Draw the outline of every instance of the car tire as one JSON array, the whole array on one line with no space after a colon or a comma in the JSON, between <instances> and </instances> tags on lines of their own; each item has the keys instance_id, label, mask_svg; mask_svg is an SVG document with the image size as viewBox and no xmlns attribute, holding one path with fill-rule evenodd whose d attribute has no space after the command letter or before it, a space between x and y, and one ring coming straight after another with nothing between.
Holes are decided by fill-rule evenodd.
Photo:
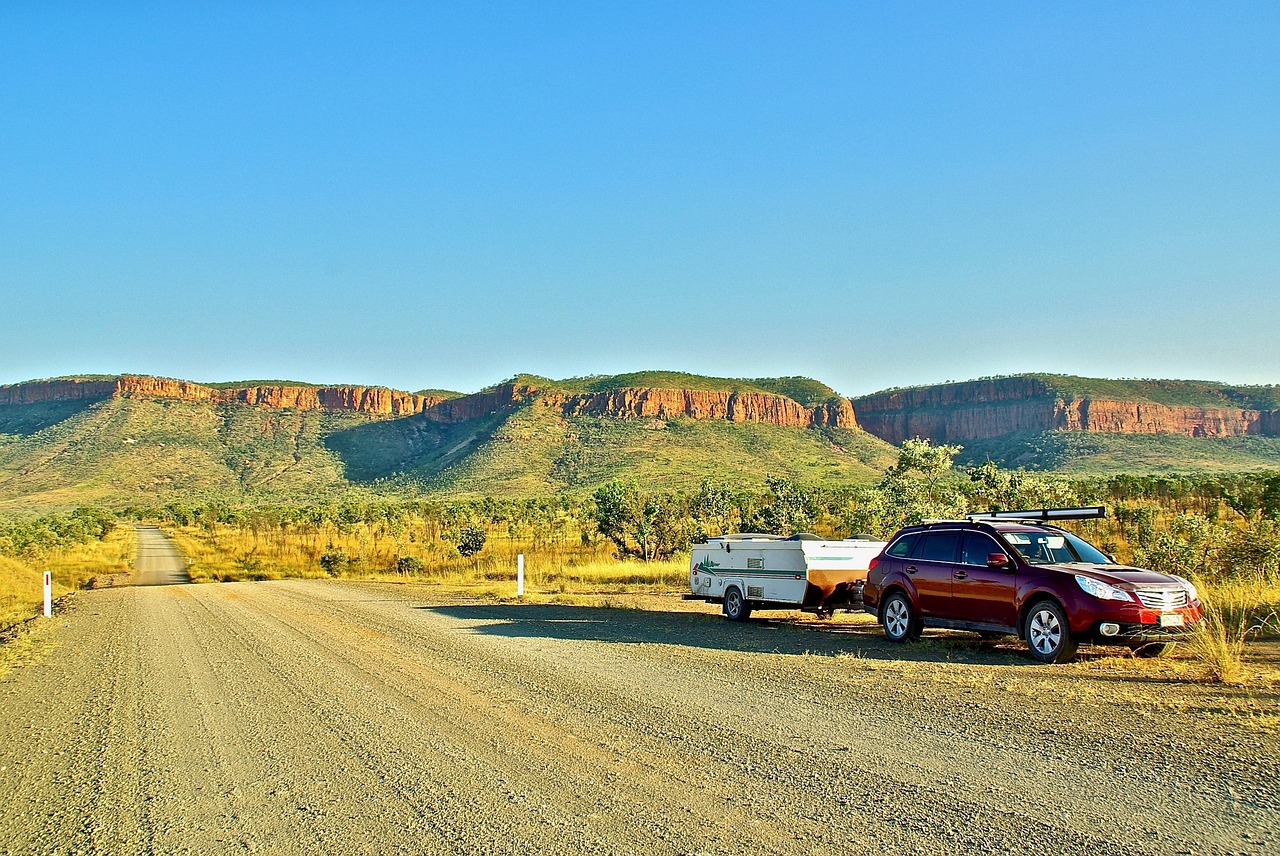
<instances>
[{"instance_id":1,"label":"car tire","mask_svg":"<svg viewBox=\"0 0 1280 856\"><path fill-rule=\"evenodd\" d=\"M724 606L724 614L728 620L738 622L748 620L751 610L741 592L736 586L731 586L725 591Z\"/></svg>"},{"instance_id":2,"label":"car tire","mask_svg":"<svg viewBox=\"0 0 1280 856\"><path fill-rule=\"evenodd\" d=\"M894 591L884 602L881 618L886 638L891 642L902 643L918 638L923 628L912 607L909 597L903 591Z\"/></svg>"},{"instance_id":3,"label":"car tire","mask_svg":"<svg viewBox=\"0 0 1280 856\"><path fill-rule=\"evenodd\" d=\"M1065 612L1055 601L1042 600L1032 606L1026 617L1025 636L1031 656L1040 662L1050 664L1070 661L1076 654L1078 643L1072 635Z\"/></svg>"},{"instance_id":4,"label":"car tire","mask_svg":"<svg viewBox=\"0 0 1280 856\"><path fill-rule=\"evenodd\" d=\"M1171 650L1174 646L1174 643L1168 642L1153 642L1144 644L1132 645L1131 649L1134 656L1140 658L1154 658L1159 657Z\"/></svg>"}]
</instances>

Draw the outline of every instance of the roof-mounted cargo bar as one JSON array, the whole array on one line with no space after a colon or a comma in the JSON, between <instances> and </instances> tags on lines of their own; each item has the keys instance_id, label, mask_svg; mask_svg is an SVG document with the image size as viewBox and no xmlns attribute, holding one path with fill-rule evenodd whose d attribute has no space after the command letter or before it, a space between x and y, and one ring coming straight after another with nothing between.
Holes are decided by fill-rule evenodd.
<instances>
[{"instance_id":1,"label":"roof-mounted cargo bar","mask_svg":"<svg viewBox=\"0 0 1280 856\"><path fill-rule=\"evenodd\" d=\"M1106 517L1105 505L1085 507L998 511L993 511L966 515L966 519L973 521L982 520L1015 520L1036 521L1102 519Z\"/></svg>"}]
</instances>

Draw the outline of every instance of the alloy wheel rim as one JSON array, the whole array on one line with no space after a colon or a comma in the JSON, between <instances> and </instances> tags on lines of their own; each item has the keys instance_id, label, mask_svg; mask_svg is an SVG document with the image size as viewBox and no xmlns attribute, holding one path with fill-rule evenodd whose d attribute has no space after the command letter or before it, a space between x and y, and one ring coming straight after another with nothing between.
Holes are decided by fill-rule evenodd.
<instances>
[{"instance_id":1,"label":"alloy wheel rim","mask_svg":"<svg viewBox=\"0 0 1280 856\"><path fill-rule=\"evenodd\" d=\"M1062 637L1062 632L1060 624L1056 616L1050 610L1039 610L1033 617L1030 627L1030 635L1032 644L1040 653L1047 654L1052 653L1058 646Z\"/></svg>"},{"instance_id":2,"label":"alloy wheel rim","mask_svg":"<svg viewBox=\"0 0 1280 856\"><path fill-rule=\"evenodd\" d=\"M906 606L900 600L894 600L888 607L886 611L886 626L892 636L896 637L904 635L908 621Z\"/></svg>"}]
</instances>

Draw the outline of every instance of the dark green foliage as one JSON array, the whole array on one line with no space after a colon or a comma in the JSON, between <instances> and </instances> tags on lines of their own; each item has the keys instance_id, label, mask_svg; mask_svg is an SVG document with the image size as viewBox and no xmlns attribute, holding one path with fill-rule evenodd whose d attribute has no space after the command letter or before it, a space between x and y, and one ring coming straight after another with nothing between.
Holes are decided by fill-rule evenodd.
<instances>
[{"instance_id":1,"label":"dark green foliage","mask_svg":"<svg viewBox=\"0 0 1280 856\"><path fill-rule=\"evenodd\" d=\"M593 494L594 506L592 517L599 532L614 543L621 557L631 556L646 561L669 558L678 551L687 549L693 535L693 522L690 518L688 504L683 497L672 494L650 494L643 491L633 482L614 481L600 487Z\"/></svg>"},{"instance_id":2,"label":"dark green foliage","mask_svg":"<svg viewBox=\"0 0 1280 856\"><path fill-rule=\"evenodd\" d=\"M744 521L744 528L779 535L789 535L811 530L822 511L821 494L812 488L795 484L786 478L773 477L766 480L769 496L755 517Z\"/></svg>"},{"instance_id":3,"label":"dark green foliage","mask_svg":"<svg viewBox=\"0 0 1280 856\"><path fill-rule=\"evenodd\" d=\"M830 386L810 378L797 376L775 378L759 378L748 380L751 384L766 391L788 397L807 407L811 407L842 399Z\"/></svg>"},{"instance_id":4,"label":"dark green foliage","mask_svg":"<svg viewBox=\"0 0 1280 856\"><path fill-rule=\"evenodd\" d=\"M349 555L345 551L338 549L329 549L319 557L319 564L326 573L335 577L340 575L347 570L351 562Z\"/></svg>"},{"instance_id":5,"label":"dark green foliage","mask_svg":"<svg viewBox=\"0 0 1280 856\"><path fill-rule=\"evenodd\" d=\"M484 528L477 526L468 526L461 530L456 546L458 553L466 559L479 553L483 548L487 539L487 533Z\"/></svg>"},{"instance_id":6,"label":"dark green foliage","mask_svg":"<svg viewBox=\"0 0 1280 856\"><path fill-rule=\"evenodd\" d=\"M37 555L50 549L70 546L105 537L116 525L116 514L104 509L83 507L66 514L50 514L32 518L12 518L0 517L0 555Z\"/></svg>"},{"instance_id":7,"label":"dark green foliage","mask_svg":"<svg viewBox=\"0 0 1280 856\"><path fill-rule=\"evenodd\" d=\"M404 575L416 575L421 574L424 568L423 562L418 558L414 556L402 556L396 559L395 569L397 573Z\"/></svg>"}]
</instances>

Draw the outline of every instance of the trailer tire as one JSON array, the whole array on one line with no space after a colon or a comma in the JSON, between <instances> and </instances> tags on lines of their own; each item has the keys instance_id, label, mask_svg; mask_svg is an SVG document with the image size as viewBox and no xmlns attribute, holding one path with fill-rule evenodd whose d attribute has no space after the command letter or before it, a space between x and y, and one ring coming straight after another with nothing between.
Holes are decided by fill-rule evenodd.
<instances>
[{"instance_id":1,"label":"trailer tire","mask_svg":"<svg viewBox=\"0 0 1280 856\"><path fill-rule=\"evenodd\" d=\"M738 587L731 586L725 590L723 609L726 618L731 621L745 621L749 618L751 610Z\"/></svg>"}]
</instances>

